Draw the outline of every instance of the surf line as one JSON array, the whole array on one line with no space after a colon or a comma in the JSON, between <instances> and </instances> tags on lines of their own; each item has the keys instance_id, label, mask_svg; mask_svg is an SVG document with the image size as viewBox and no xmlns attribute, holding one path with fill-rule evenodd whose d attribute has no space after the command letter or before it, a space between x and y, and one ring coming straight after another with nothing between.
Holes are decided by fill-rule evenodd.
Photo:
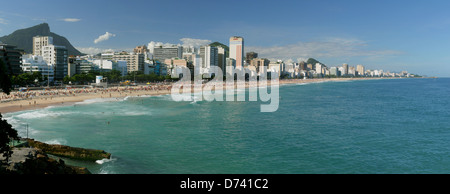
<instances>
[{"instance_id":1,"label":"surf line","mask_svg":"<svg viewBox=\"0 0 450 194\"><path fill-rule=\"evenodd\" d=\"M260 104L260 112L274 112L278 110L279 104L279 74L277 70L273 69L267 72L267 67L263 66L259 68L259 72L257 73L255 68L248 68L227 66L225 79L221 68L214 66L204 69L200 69L199 66L195 66L193 83L190 69L182 66L177 66L172 72L172 77L178 78L181 77L181 79L172 85L171 92L171 96L174 101L200 101L204 100L209 101L228 101L226 102L237 101L246 101L246 97L245 92L241 95L234 96L239 88L247 88L246 86L248 83L248 101L258 101L258 95L260 101L265 102L271 101L269 104ZM203 84L205 77L211 80ZM270 85L268 85L268 78L270 75ZM191 91L193 87L194 92ZM270 88L270 94L268 91ZM224 100L224 94L226 96Z\"/></svg>"}]
</instances>

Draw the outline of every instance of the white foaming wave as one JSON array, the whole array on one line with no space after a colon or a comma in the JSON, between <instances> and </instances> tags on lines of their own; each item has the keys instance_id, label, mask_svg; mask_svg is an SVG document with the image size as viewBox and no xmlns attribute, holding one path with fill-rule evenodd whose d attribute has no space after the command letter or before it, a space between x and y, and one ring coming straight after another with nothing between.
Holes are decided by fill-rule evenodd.
<instances>
[{"instance_id":1,"label":"white foaming wave","mask_svg":"<svg viewBox=\"0 0 450 194\"><path fill-rule=\"evenodd\" d=\"M50 111L47 109L42 109L40 110L34 111L22 113L18 115L16 115L17 118L22 119L34 119L48 117L57 117L63 115L70 114L66 112L56 112Z\"/></svg>"},{"instance_id":2,"label":"white foaming wave","mask_svg":"<svg viewBox=\"0 0 450 194\"><path fill-rule=\"evenodd\" d=\"M74 103L76 104L80 104L80 105L96 103L103 102L110 102L121 101L126 100L127 97L123 98L125 99L119 98L98 98L83 100L85 101Z\"/></svg>"},{"instance_id":3,"label":"white foaming wave","mask_svg":"<svg viewBox=\"0 0 450 194\"><path fill-rule=\"evenodd\" d=\"M118 113L118 115L125 116L140 116L147 115L151 115L151 113L149 112L143 111L137 112L139 111L126 111L128 112L124 112Z\"/></svg>"},{"instance_id":4,"label":"white foaming wave","mask_svg":"<svg viewBox=\"0 0 450 194\"><path fill-rule=\"evenodd\" d=\"M5 121L6 119L8 123L11 124L12 127L17 130L19 136L24 137L26 137L27 133L26 127L27 123L24 122L19 119L15 119L14 116L10 116L8 117L4 117ZM39 131L29 126L28 127L28 135L35 135L40 132Z\"/></svg>"},{"instance_id":5,"label":"white foaming wave","mask_svg":"<svg viewBox=\"0 0 450 194\"><path fill-rule=\"evenodd\" d=\"M140 95L138 96L126 96L123 100L125 101L130 99L131 98L142 98L157 97L163 97L168 95Z\"/></svg>"},{"instance_id":6,"label":"white foaming wave","mask_svg":"<svg viewBox=\"0 0 450 194\"><path fill-rule=\"evenodd\" d=\"M63 145L67 144L67 140L59 138L60 139L54 139L47 141L43 142L47 144L59 145Z\"/></svg>"},{"instance_id":7,"label":"white foaming wave","mask_svg":"<svg viewBox=\"0 0 450 194\"><path fill-rule=\"evenodd\" d=\"M111 156L110 159L107 159L105 158L101 160L96 160L95 162L98 164L103 164L109 162L117 160Z\"/></svg>"}]
</instances>

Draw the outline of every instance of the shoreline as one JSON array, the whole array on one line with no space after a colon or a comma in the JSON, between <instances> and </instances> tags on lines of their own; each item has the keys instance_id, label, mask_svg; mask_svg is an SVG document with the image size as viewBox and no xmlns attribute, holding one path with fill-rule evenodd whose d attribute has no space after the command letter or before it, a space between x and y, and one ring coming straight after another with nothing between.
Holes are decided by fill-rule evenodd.
<instances>
[{"instance_id":1,"label":"shoreline","mask_svg":"<svg viewBox=\"0 0 450 194\"><path fill-rule=\"evenodd\" d=\"M85 93L65 95L55 96L43 96L13 100L5 102L4 101L0 102L0 112L1 114L18 112L23 111L31 110L42 109L52 106L67 106L75 104L75 103L93 99L112 98L122 98L138 96L157 96L170 94L172 90L166 88L162 89L152 90L147 89L141 90L135 90L144 88L149 86L133 86L131 87L126 87L130 90L120 91L106 91L98 90L101 92L89 93ZM330 82L341 81L364 80L393 79L396 78L326 78L322 79L291 79L279 80L279 85L284 85L304 83L313 83ZM246 88L250 87L248 83L244 86ZM270 85L270 81L268 81L268 85Z\"/></svg>"}]
</instances>

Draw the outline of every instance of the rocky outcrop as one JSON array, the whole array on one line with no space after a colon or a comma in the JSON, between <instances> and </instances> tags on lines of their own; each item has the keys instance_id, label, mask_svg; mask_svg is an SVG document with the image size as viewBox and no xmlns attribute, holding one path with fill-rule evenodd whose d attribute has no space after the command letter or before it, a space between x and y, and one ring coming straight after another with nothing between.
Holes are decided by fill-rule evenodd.
<instances>
[{"instance_id":1,"label":"rocky outcrop","mask_svg":"<svg viewBox=\"0 0 450 194\"><path fill-rule=\"evenodd\" d=\"M40 149L45 153L53 155L72 159L79 160L90 161L94 162L98 160L106 159L110 159L111 155L111 154L106 152L102 150L88 149L73 147L62 145L58 145L48 144L33 140L34 139L27 139L28 143L29 146Z\"/></svg>"},{"instance_id":2,"label":"rocky outcrop","mask_svg":"<svg viewBox=\"0 0 450 194\"><path fill-rule=\"evenodd\" d=\"M78 167L66 165L64 161L60 159L56 160L51 158L41 150L36 148L14 148L12 157L7 164L3 164L0 168L0 174L91 174L86 168L82 167Z\"/></svg>"}]
</instances>

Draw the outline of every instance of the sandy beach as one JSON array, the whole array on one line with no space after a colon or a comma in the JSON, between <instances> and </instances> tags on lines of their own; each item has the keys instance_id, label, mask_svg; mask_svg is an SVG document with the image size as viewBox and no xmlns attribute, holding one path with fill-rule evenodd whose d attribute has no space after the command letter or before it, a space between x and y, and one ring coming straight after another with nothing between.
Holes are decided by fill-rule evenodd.
<instances>
[{"instance_id":1,"label":"sandy beach","mask_svg":"<svg viewBox=\"0 0 450 194\"><path fill-rule=\"evenodd\" d=\"M115 87L103 89L77 89L41 91L17 92L12 92L8 97L5 93L0 93L1 98L0 105L0 113L6 113L43 108L50 106L54 106L63 105L61 106L71 105L77 102L81 102L86 100L100 98L124 98L130 96L141 96L145 95L149 96L170 94L172 85L154 85L152 86L141 86ZM377 79L387 79L385 78L332 78L328 79L293 79L279 80L280 85L288 84L311 83L317 82L340 81L358 80ZM252 86L255 84L247 84L246 87Z\"/></svg>"}]
</instances>

